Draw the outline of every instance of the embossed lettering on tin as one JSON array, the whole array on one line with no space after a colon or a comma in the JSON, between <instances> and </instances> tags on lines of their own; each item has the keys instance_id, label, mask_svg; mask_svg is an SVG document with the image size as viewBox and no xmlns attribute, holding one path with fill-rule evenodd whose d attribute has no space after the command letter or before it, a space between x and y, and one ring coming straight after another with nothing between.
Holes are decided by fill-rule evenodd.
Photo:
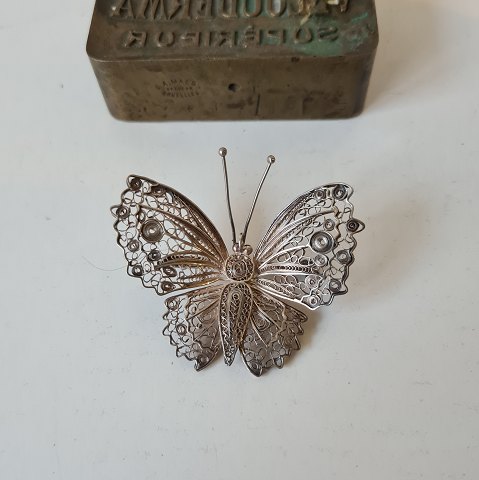
<instances>
[{"instance_id":1,"label":"embossed lettering on tin","mask_svg":"<svg viewBox=\"0 0 479 480\"><path fill-rule=\"evenodd\" d=\"M347 0L112 0L109 16L112 21L124 26L121 44L123 48L193 49L204 48L242 48L289 46L305 46L319 42L335 42L339 36L339 29L331 13L337 8L340 13L347 9Z\"/></svg>"}]
</instances>

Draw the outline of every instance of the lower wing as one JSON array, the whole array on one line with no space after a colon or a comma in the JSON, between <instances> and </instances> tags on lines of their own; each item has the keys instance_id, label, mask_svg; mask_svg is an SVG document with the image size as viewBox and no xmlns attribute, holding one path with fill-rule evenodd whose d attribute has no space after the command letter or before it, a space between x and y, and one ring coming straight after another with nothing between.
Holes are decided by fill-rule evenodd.
<instances>
[{"instance_id":1,"label":"lower wing","mask_svg":"<svg viewBox=\"0 0 479 480\"><path fill-rule=\"evenodd\" d=\"M291 355L293 351L301 348L297 337L303 333L302 325L307 319L306 315L292 307L256 288L252 288L253 296L253 306L247 328L240 349L244 361L250 372L259 377L266 370L273 366L283 368L284 358Z\"/></svg>"},{"instance_id":2,"label":"lower wing","mask_svg":"<svg viewBox=\"0 0 479 480\"><path fill-rule=\"evenodd\" d=\"M228 292L228 286L221 285L202 288L172 297L166 300L167 313L163 317L168 322L162 333L170 338L170 344L176 347L177 357L183 357L195 362L195 369L199 371L208 365L226 345L219 329L225 329L222 333L236 343L234 350L239 347L240 352L247 367L253 375L259 376L272 366L283 367L284 358L300 348L298 337L303 333L302 324L308 319L303 313L275 298L253 287L248 297L253 299L249 311L249 319L245 319L246 325L242 328L238 325L229 325L229 329L222 324L221 319L233 317L222 311L224 294ZM237 335L227 335L228 331L237 328L242 332ZM225 362L230 365L234 357L233 353L230 363L226 354Z\"/></svg>"},{"instance_id":3,"label":"lower wing","mask_svg":"<svg viewBox=\"0 0 479 480\"><path fill-rule=\"evenodd\" d=\"M168 298L165 302L167 312L163 318L168 322L163 331L164 335L170 337L170 344L176 347L176 353L178 357L183 356L189 360L195 362L195 369L199 371L208 365L216 356L221 347L221 340L219 330L220 298L223 286L213 286L198 289Z\"/></svg>"}]
</instances>

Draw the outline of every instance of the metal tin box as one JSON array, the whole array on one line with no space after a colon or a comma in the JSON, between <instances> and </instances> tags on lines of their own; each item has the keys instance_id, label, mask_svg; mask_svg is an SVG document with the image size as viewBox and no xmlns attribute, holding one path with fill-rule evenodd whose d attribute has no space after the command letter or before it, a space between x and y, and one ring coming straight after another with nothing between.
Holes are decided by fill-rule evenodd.
<instances>
[{"instance_id":1,"label":"metal tin box","mask_svg":"<svg viewBox=\"0 0 479 480\"><path fill-rule=\"evenodd\" d=\"M107 104L113 116L120 119L146 121L171 120L297 119L346 118L360 113L363 107L378 40L378 34L374 0L246 0L97 0L88 40L87 51Z\"/></svg>"}]
</instances>

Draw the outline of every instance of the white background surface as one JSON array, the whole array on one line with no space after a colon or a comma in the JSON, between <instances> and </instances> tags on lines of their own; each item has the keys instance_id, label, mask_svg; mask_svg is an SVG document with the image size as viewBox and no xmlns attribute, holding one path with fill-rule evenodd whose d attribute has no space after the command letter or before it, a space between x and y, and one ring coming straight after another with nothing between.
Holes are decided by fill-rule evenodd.
<instances>
[{"instance_id":1,"label":"white background surface","mask_svg":"<svg viewBox=\"0 0 479 480\"><path fill-rule=\"evenodd\" d=\"M377 0L381 40L365 114L350 121L310 122L126 124L109 117L84 50L93 2L48 0L40 2L2 2L0 29L1 270L0 369L0 479L5 480L69 479L108 480L338 479L342 480L479 479L478 181L479 133L479 7L476 1L422 0ZM244 218L268 153L279 158L268 180L250 234L255 243L278 211L300 192L323 183L342 179L355 187L356 215L365 221L349 283L350 293L309 318L301 350L285 367L256 380L238 360L230 369L218 362L198 375L189 363L176 357L162 331L163 301L125 274L121 250L116 246L109 206L117 201L129 172L153 177L184 192L204 209L229 240L217 146L229 147L233 203L237 219Z\"/></svg>"}]
</instances>

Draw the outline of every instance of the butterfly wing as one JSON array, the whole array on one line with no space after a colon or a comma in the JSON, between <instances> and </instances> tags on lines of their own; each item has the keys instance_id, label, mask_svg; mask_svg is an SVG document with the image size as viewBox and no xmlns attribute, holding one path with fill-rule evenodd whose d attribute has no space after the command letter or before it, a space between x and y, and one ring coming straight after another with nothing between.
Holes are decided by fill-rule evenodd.
<instances>
[{"instance_id":1,"label":"butterfly wing","mask_svg":"<svg viewBox=\"0 0 479 480\"><path fill-rule=\"evenodd\" d=\"M311 309L330 304L335 296L346 293L347 289L345 282L348 276L349 267L354 259L352 252L357 244L353 236L364 228L364 224L353 217L353 206L349 200L353 192L352 188L345 184L339 183L326 185L312 190L299 197L280 213L259 245L255 253L258 274L257 285L262 291L303 304Z\"/></svg>"},{"instance_id":2,"label":"butterfly wing","mask_svg":"<svg viewBox=\"0 0 479 480\"><path fill-rule=\"evenodd\" d=\"M118 234L117 241L122 248L127 261L129 275L141 278L145 287L153 288L161 295L179 290L208 285L221 279L221 273L227 253L223 240L213 225L201 210L189 200L178 192L166 186L144 177L130 176L127 181L128 188L123 192L120 205L112 206L112 212L117 219L114 226Z\"/></svg>"},{"instance_id":3,"label":"butterfly wing","mask_svg":"<svg viewBox=\"0 0 479 480\"><path fill-rule=\"evenodd\" d=\"M306 315L281 301L253 287L253 306L244 338L240 348L243 359L247 367L254 375L259 376L272 366L282 368L285 357L289 356L295 350L299 350L300 345L297 337L303 333L302 325L307 319Z\"/></svg>"},{"instance_id":4,"label":"butterfly wing","mask_svg":"<svg viewBox=\"0 0 479 480\"><path fill-rule=\"evenodd\" d=\"M178 357L183 356L189 360L195 362L195 369L199 371L208 365L216 356L221 347L221 339L219 331L220 299L223 286L211 286L198 289L168 298L165 302L167 309L164 319L168 322L163 331L164 335L170 337L170 344L176 347L176 353Z\"/></svg>"}]
</instances>

